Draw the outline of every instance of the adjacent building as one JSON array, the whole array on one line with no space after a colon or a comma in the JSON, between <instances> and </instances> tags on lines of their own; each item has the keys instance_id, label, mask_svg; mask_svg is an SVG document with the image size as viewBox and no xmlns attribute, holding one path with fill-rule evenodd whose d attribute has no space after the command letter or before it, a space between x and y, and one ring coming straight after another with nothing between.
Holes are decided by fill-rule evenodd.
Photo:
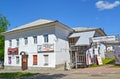
<instances>
[{"instance_id":1,"label":"adjacent building","mask_svg":"<svg viewBox=\"0 0 120 79\"><path fill-rule=\"evenodd\" d=\"M100 28L89 28L81 27L79 28L73 28L74 30L74 32L68 37L70 49L71 59L71 61L77 69L78 65L79 66L85 67L95 63L97 63L96 57L99 56L102 58L106 58L105 57L106 46L102 43L98 42L95 43L91 42L91 38L96 37L106 36L106 35L102 29Z\"/></svg>"}]
</instances>

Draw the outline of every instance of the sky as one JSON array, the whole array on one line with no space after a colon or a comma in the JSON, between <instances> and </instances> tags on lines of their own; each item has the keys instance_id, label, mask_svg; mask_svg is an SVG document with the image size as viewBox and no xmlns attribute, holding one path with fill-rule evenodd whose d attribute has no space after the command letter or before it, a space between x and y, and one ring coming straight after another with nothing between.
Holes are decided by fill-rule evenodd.
<instances>
[{"instance_id":1,"label":"sky","mask_svg":"<svg viewBox=\"0 0 120 79\"><path fill-rule=\"evenodd\" d=\"M10 27L9 25L8 30L10 30L14 28L31 22L40 19L44 19L57 20L68 26L72 28L79 27L89 27L102 28L108 36L109 35L120 35L120 0L0 0L0 14L1 14L7 17L7 18L10 23Z\"/></svg>"}]
</instances>

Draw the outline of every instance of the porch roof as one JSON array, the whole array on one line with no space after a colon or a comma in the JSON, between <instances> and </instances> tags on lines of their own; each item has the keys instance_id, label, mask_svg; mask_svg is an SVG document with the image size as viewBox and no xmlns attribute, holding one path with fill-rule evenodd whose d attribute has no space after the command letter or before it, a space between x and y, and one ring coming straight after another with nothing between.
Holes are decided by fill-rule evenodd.
<instances>
[{"instance_id":1,"label":"porch roof","mask_svg":"<svg viewBox=\"0 0 120 79\"><path fill-rule=\"evenodd\" d=\"M89 39L94 36L95 32L96 31L86 31L88 32L84 32L74 33L69 36L69 38L79 37L78 41L76 42L75 46L79 46L77 45L81 46L90 45Z\"/></svg>"}]
</instances>

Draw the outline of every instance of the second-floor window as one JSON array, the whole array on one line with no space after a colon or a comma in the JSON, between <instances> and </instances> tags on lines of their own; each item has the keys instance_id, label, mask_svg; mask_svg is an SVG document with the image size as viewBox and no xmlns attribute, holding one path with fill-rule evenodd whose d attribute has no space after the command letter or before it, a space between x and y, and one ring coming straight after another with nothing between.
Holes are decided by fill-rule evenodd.
<instances>
[{"instance_id":1,"label":"second-floor window","mask_svg":"<svg viewBox=\"0 0 120 79\"><path fill-rule=\"evenodd\" d=\"M49 41L48 36L48 34L45 34L44 37L44 42L48 42Z\"/></svg>"},{"instance_id":2,"label":"second-floor window","mask_svg":"<svg viewBox=\"0 0 120 79\"><path fill-rule=\"evenodd\" d=\"M13 46L12 45L12 40L9 40L9 47Z\"/></svg>"},{"instance_id":3,"label":"second-floor window","mask_svg":"<svg viewBox=\"0 0 120 79\"><path fill-rule=\"evenodd\" d=\"M19 46L19 39L16 39L16 45Z\"/></svg>"},{"instance_id":4,"label":"second-floor window","mask_svg":"<svg viewBox=\"0 0 120 79\"><path fill-rule=\"evenodd\" d=\"M33 36L34 42L34 44L37 44L37 36Z\"/></svg>"},{"instance_id":5,"label":"second-floor window","mask_svg":"<svg viewBox=\"0 0 120 79\"><path fill-rule=\"evenodd\" d=\"M24 37L25 45L29 44L28 43L28 38L26 37L25 39Z\"/></svg>"}]
</instances>

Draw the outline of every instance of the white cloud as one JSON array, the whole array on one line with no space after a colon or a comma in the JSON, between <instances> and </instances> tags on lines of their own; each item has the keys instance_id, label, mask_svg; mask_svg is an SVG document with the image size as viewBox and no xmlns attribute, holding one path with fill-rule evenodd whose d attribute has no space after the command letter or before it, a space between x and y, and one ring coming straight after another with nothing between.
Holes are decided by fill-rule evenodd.
<instances>
[{"instance_id":1,"label":"white cloud","mask_svg":"<svg viewBox=\"0 0 120 79\"><path fill-rule=\"evenodd\" d=\"M120 1L116 1L112 3L106 2L108 1L98 1L97 3L96 1L96 6L99 10L112 9L120 5Z\"/></svg>"}]
</instances>

